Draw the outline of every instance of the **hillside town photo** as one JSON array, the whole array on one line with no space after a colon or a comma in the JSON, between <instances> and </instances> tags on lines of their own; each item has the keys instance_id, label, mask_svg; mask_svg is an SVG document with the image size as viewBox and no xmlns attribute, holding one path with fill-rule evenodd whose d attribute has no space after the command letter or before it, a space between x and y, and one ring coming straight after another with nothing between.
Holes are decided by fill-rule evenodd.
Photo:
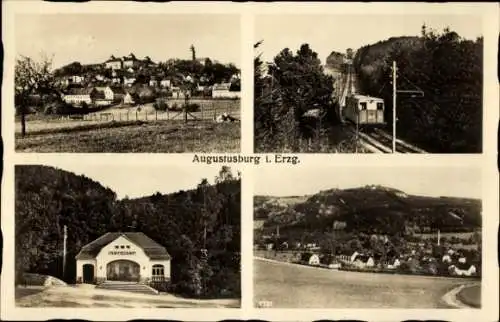
<instances>
[{"instance_id":1,"label":"hillside town photo","mask_svg":"<svg viewBox=\"0 0 500 322\"><path fill-rule=\"evenodd\" d=\"M287 170L287 174L264 169L260 176L256 178L256 194L254 198L254 305L263 308L481 308L482 229L481 168L442 167L336 168L326 166L315 170Z\"/></svg>"},{"instance_id":2,"label":"hillside town photo","mask_svg":"<svg viewBox=\"0 0 500 322\"><path fill-rule=\"evenodd\" d=\"M255 20L254 61L254 152L353 153L482 153L483 75L483 42L482 21L479 16L450 14L446 15L386 15L371 14L365 15L258 15Z\"/></svg>"},{"instance_id":3,"label":"hillside town photo","mask_svg":"<svg viewBox=\"0 0 500 322\"><path fill-rule=\"evenodd\" d=\"M239 17L231 15L133 15L51 14L16 16L15 108L16 112L15 131L15 151L25 152L240 152L240 102L241 90Z\"/></svg>"},{"instance_id":4,"label":"hillside town photo","mask_svg":"<svg viewBox=\"0 0 500 322\"><path fill-rule=\"evenodd\" d=\"M17 307L133 308L240 308L241 289L240 272L240 175L228 167L186 170L182 168L125 166L78 166L16 165L15 170L15 301ZM133 178L137 185L128 184ZM129 175L121 177L117 173Z\"/></svg>"}]
</instances>

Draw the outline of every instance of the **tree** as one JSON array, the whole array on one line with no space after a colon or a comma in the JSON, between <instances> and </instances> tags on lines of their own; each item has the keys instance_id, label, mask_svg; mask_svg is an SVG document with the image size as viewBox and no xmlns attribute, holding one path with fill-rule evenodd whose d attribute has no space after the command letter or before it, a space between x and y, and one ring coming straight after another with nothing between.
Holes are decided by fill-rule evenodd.
<instances>
[{"instance_id":1,"label":"tree","mask_svg":"<svg viewBox=\"0 0 500 322\"><path fill-rule=\"evenodd\" d=\"M15 105L21 115L22 136L26 136L26 116L30 98L34 95L40 95L42 103L44 95L54 93L55 89L54 80L51 73L52 59L43 56L40 61L36 61L29 57L25 56L22 56L16 60L14 81L15 85Z\"/></svg>"},{"instance_id":2,"label":"tree","mask_svg":"<svg viewBox=\"0 0 500 322\"><path fill-rule=\"evenodd\" d=\"M274 63L268 64L268 71L266 76L262 75L263 64L259 56L254 59L255 76L254 80L255 92L255 130L257 142L256 146L265 150L273 150L278 147L294 151L298 151L298 138L306 136L308 120L304 117L304 113L313 109L321 111L318 115L324 115L323 111L331 110L331 96L333 89L333 79L324 73L317 53L311 50L308 44L303 44L295 54L288 48L283 49L274 59ZM257 48L259 43L255 44Z\"/></svg>"}]
</instances>

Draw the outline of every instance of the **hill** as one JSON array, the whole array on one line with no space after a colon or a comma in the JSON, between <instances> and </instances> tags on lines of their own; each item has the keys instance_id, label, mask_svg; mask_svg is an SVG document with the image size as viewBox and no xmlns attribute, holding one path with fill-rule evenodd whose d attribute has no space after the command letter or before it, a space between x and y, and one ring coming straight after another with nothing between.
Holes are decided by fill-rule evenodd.
<instances>
[{"instance_id":1,"label":"hill","mask_svg":"<svg viewBox=\"0 0 500 322\"><path fill-rule=\"evenodd\" d=\"M353 62L357 75L358 91L363 94L382 98L386 101L385 117L388 124L392 127L392 94L391 77L393 60L397 63L398 76L397 81L398 90L423 90L424 96L415 98L405 94L398 94L397 119L398 136L431 152L446 153L480 153L482 149L482 95L483 39L469 40L460 37L456 32L446 29L439 33L429 30L423 25L421 37L394 37L364 46L357 50Z\"/></svg>"},{"instance_id":2,"label":"hill","mask_svg":"<svg viewBox=\"0 0 500 322\"><path fill-rule=\"evenodd\" d=\"M338 189L325 190L311 196L306 200L286 205L273 203L270 197L255 199L254 218L265 220L262 228L264 233L273 233L278 225L282 235L289 233L295 236L307 233L325 233L340 230L346 233L376 233L394 235L400 235L412 232L427 232L439 229L444 232L473 231L481 226L481 200L458 198L416 196L407 194L400 190L374 185L362 187L342 190Z\"/></svg>"},{"instance_id":3,"label":"hill","mask_svg":"<svg viewBox=\"0 0 500 322\"><path fill-rule=\"evenodd\" d=\"M329 69L333 69L339 71L343 69L344 60L346 57L346 55L342 53L333 51L330 54L326 59L325 68Z\"/></svg>"},{"instance_id":4,"label":"hill","mask_svg":"<svg viewBox=\"0 0 500 322\"><path fill-rule=\"evenodd\" d=\"M47 166L24 165L15 167L16 197L15 209L16 233L16 277L18 282L23 272L32 272L52 275L73 283L75 276L75 256L82 246L109 231L141 231L167 248L172 257L172 290L180 294L199 297L218 297L223 296L238 297L240 293L240 179L229 178L212 185L201 183L195 189L164 195L158 193L144 198L117 200L115 192L88 178ZM62 275L62 233L64 224L68 229L67 275ZM202 260L201 248L207 248L207 261ZM206 238L202 237L206 227Z\"/></svg>"}]
</instances>

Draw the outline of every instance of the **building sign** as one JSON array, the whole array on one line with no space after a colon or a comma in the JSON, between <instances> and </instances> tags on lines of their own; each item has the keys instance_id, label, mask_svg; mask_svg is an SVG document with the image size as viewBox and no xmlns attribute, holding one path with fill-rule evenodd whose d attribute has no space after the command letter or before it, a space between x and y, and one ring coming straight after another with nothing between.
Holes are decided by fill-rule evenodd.
<instances>
[{"instance_id":1,"label":"building sign","mask_svg":"<svg viewBox=\"0 0 500 322\"><path fill-rule=\"evenodd\" d=\"M137 253L134 251L109 251L108 255L134 255Z\"/></svg>"}]
</instances>

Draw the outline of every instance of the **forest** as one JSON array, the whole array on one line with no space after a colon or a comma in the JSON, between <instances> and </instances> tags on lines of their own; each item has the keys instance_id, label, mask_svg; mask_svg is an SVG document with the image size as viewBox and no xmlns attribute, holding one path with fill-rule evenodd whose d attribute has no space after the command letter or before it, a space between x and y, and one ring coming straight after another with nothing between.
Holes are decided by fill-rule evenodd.
<instances>
[{"instance_id":1,"label":"forest","mask_svg":"<svg viewBox=\"0 0 500 322\"><path fill-rule=\"evenodd\" d=\"M313 242L317 236L334 233L338 236L344 235L352 237L361 234L384 234L406 238L416 233L423 233L434 232L439 229L443 232L472 232L481 227L481 201L475 199L436 197L430 197L407 195L400 190L379 186L368 186L343 190L339 189L325 190L311 196L303 202L299 202L290 205L268 202L266 197L256 197L254 201L254 219L265 220L262 232L263 236L274 233L279 225L280 235L285 236L291 240L299 240L306 238L309 242Z\"/></svg>"},{"instance_id":2,"label":"forest","mask_svg":"<svg viewBox=\"0 0 500 322\"><path fill-rule=\"evenodd\" d=\"M259 56L255 57L254 62L254 117L255 149L259 152L281 151L298 152L304 150L300 142L313 138L318 138L322 129L327 128L329 123L334 119L332 104L333 81L332 77L325 74L317 53L311 49L308 44L303 44L295 53L287 47L275 56L273 62L266 65Z\"/></svg>"},{"instance_id":3,"label":"forest","mask_svg":"<svg viewBox=\"0 0 500 322\"><path fill-rule=\"evenodd\" d=\"M352 189L333 189L321 191L301 201L292 204L280 203L278 197L258 196L254 197L254 220L264 221L261 227L254 229L256 247L265 248L270 242L275 250L284 250L283 243L287 243L286 250L311 252L303 247L307 244L314 243L322 255L350 255L355 251L385 256L399 254L408 254L415 250L422 252L428 251L439 258L451 244L480 267L481 257L481 201L476 199L441 197L433 197L409 195L400 190L387 187L371 185ZM439 246L436 235L438 230L444 235ZM429 238L421 238L422 234L433 236ZM380 243L380 239L388 239L386 243Z\"/></svg>"},{"instance_id":4,"label":"forest","mask_svg":"<svg viewBox=\"0 0 500 322\"><path fill-rule=\"evenodd\" d=\"M163 195L159 193L150 196L134 199L117 199L116 193L89 178L49 166L24 165L15 167L16 196L15 201L15 227L16 283L21 283L24 272L32 272L51 275L71 283L75 283L76 267L75 256L84 245L110 231L141 231L165 247L173 258L170 291L184 296L203 298L240 297L240 177L233 175L230 168L223 166L213 185L203 178L195 189ZM67 226L68 234L66 275L62 274L63 225ZM207 249L206 256L201 250Z\"/></svg>"},{"instance_id":5,"label":"forest","mask_svg":"<svg viewBox=\"0 0 500 322\"><path fill-rule=\"evenodd\" d=\"M397 62L397 90L423 91L423 96L400 93L397 98L397 136L430 152L445 153L480 153L482 149L482 99L483 37L472 40L464 39L455 32L447 28L440 32L429 30L424 24L420 37L394 37L374 44L363 46L357 51L353 62L358 78L358 91L371 96L382 97L386 103L386 121L392 128L392 89L391 70L393 61Z\"/></svg>"}]
</instances>

